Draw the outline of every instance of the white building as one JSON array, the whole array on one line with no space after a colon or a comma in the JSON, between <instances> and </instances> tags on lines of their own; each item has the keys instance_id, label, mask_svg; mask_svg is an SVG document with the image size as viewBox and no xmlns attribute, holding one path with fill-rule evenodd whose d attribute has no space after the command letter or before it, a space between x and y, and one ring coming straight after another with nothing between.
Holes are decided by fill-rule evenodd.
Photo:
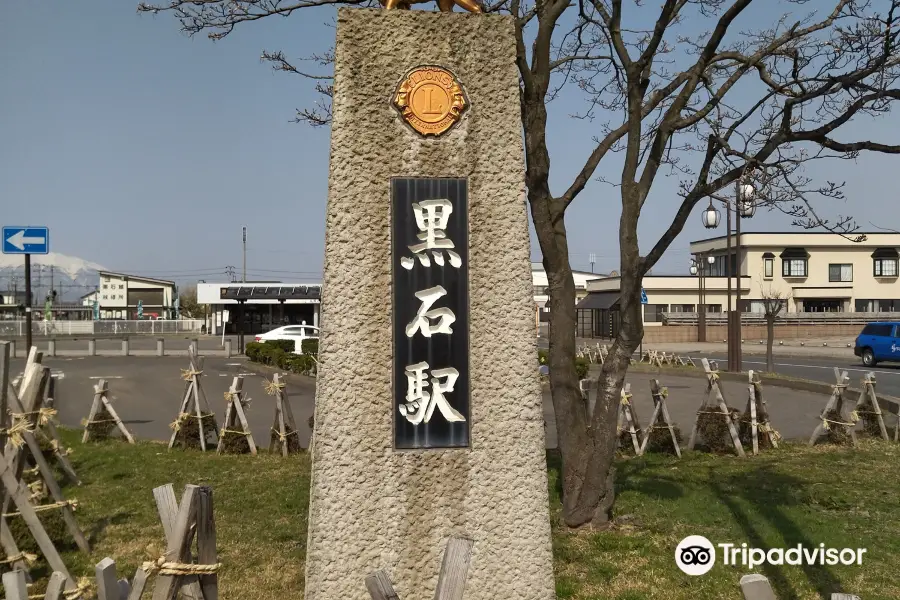
<instances>
[{"instance_id":1,"label":"white building","mask_svg":"<svg viewBox=\"0 0 900 600\"><path fill-rule=\"evenodd\" d=\"M92 306L95 299L99 302L100 319L137 319L137 306L141 302L144 318L175 318L175 302L177 292L175 283L171 281L99 270L99 290L83 297L82 304Z\"/></svg>"},{"instance_id":2,"label":"white building","mask_svg":"<svg viewBox=\"0 0 900 600\"><path fill-rule=\"evenodd\" d=\"M257 334L288 324L306 324L318 327L319 323L322 285L317 283L252 282L240 283L198 283L197 288L197 303L211 307L211 315L208 330L214 334L222 334L224 326L228 334L240 331L239 320L242 310L244 315L243 334Z\"/></svg>"},{"instance_id":3,"label":"white building","mask_svg":"<svg viewBox=\"0 0 900 600\"><path fill-rule=\"evenodd\" d=\"M531 266L533 289L533 294L536 310L535 318L537 326L549 322L549 308L547 304L549 300L549 284L547 274L542 263L532 261ZM586 296L588 292L587 281L603 279L606 275L573 270L573 276L576 292L576 303Z\"/></svg>"}]
</instances>

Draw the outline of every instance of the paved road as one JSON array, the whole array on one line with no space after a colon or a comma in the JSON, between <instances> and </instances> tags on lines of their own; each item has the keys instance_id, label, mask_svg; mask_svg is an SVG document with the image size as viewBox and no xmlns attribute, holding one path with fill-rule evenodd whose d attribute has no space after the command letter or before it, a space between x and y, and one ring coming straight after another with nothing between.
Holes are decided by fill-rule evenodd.
<instances>
[{"instance_id":1,"label":"paved road","mask_svg":"<svg viewBox=\"0 0 900 600\"><path fill-rule=\"evenodd\" d=\"M114 406L134 436L145 439L168 440L171 433L169 425L177 416L184 391L181 370L189 366L185 358L100 357L56 358L44 357L43 362L57 378L55 404L61 424L80 429L80 421L88 415L93 397L93 385L101 378L108 379ZM274 399L263 391L264 378L245 369L241 360L208 357L205 362L201 385L216 416L219 428L223 425L225 407L224 394L236 374L245 374L244 391L252 400L247 416L257 446L268 447L271 427L274 421ZM308 420L313 413L315 390L314 379L294 382L293 378L285 387L297 424L302 445L307 448L310 436ZM20 374L25 360L17 359L10 365L14 376Z\"/></svg>"},{"instance_id":2,"label":"paved road","mask_svg":"<svg viewBox=\"0 0 900 600\"><path fill-rule=\"evenodd\" d=\"M167 440L171 434L169 425L177 415L184 390L184 382L180 379L181 369L188 366L185 358L99 357L45 357L44 362L57 379L55 404L60 422L68 427L81 428L80 421L88 415L93 396L93 385L101 378L108 379L115 406L134 436L145 439ZM223 396L235 375L243 374L245 378L244 390L252 400L248 414L248 420L259 447L267 448L274 417L274 401L263 391L264 377L248 371L243 360L208 357L205 362L202 386L221 428L225 405ZM826 395L771 386L766 386L766 400L775 426L787 439L806 439L817 423L817 417L827 399ZM673 420L687 436L705 392L706 381L701 378L664 375L660 382L670 390L668 405ZM302 445L308 446L310 435L308 420L313 413L315 397L315 380L303 378L291 378L286 389L296 418ZM648 420L652 410L649 382L651 374L632 373L629 377L639 416ZM780 365L781 372L827 381L832 374L827 366L804 360ZM747 400L746 385L740 382L722 381L728 405L743 409ZM549 389L544 388L543 401L548 447L556 447L556 429ZM887 394L900 396L900 369L885 371L879 371L879 390ZM18 359L12 362L13 375L20 374L25 360ZM854 368L854 378L863 370ZM896 419L889 417L889 427Z\"/></svg>"},{"instance_id":3,"label":"paved road","mask_svg":"<svg viewBox=\"0 0 900 600\"><path fill-rule=\"evenodd\" d=\"M824 382L831 384L835 382L833 368L837 367L847 371L851 379L851 386L859 388L859 381L866 372L874 372L877 380L877 388L879 392L891 396L900 397L900 364L881 364L872 369L865 369L856 358L851 359L820 357L812 357L808 358L798 357L784 358L780 359L776 357L776 371L781 374ZM764 371L766 366L764 356L745 356L743 360L744 368ZM727 357L723 354L711 354L710 358L718 360L720 365L726 365Z\"/></svg>"},{"instance_id":4,"label":"paved road","mask_svg":"<svg viewBox=\"0 0 900 600\"><path fill-rule=\"evenodd\" d=\"M807 440L819 422L819 416L829 397L825 394L794 390L767 384L764 388L764 395L773 426L788 440ZM667 404L673 423L680 428L686 444L698 410L706 392L706 380L702 378L678 376L666 374L658 377L660 384L669 389ZM631 384L633 397L641 426L646 427L653 410L649 381L655 375L634 372L629 374L627 381ZM747 383L737 381L721 380L723 394L728 405L742 411L746 408L748 397ZM548 447L556 447L556 433L549 391L544 392L544 413ZM885 415L886 424L892 433L896 421L895 415Z\"/></svg>"}]
</instances>

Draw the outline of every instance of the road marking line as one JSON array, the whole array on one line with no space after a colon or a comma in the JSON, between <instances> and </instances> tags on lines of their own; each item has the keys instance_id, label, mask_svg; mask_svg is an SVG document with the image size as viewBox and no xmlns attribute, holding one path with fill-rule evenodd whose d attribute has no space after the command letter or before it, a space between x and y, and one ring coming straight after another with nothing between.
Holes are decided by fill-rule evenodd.
<instances>
[{"instance_id":1,"label":"road marking line","mask_svg":"<svg viewBox=\"0 0 900 600\"><path fill-rule=\"evenodd\" d=\"M120 376L90 376L89 379L96 380L103 379L107 380L112 379L121 379L124 377Z\"/></svg>"},{"instance_id":2,"label":"road marking line","mask_svg":"<svg viewBox=\"0 0 900 600\"><path fill-rule=\"evenodd\" d=\"M226 366L242 366L242 363L226 363Z\"/></svg>"}]
</instances>

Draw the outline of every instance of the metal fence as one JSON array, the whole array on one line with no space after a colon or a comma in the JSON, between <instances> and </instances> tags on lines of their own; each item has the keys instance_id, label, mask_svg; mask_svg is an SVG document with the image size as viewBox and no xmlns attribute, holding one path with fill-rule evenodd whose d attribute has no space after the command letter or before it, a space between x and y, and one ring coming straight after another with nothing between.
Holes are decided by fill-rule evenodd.
<instances>
[{"instance_id":1,"label":"metal fence","mask_svg":"<svg viewBox=\"0 0 900 600\"><path fill-rule=\"evenodd\" d=\"M32 335L39 336L94 335L116 336L121 335L146 335L192 333L200 333L205 321L198 319L190 320L120 320L72 321L59 320L49 321L40 321L36 320L32 322ZM13 321L0 321L0 338L9 337L24 337L26 332L26 323L23 319Z\"/></svg>"},{"instance_id":2,"label":"metal fence","mask_svg":"<svg viewBox=\"0 0 900 600\"><path fill-rule=\"evenodd\" d=\"M778 314L777 321L780 325L863 325L870 322L880 321L884 322L891 321L900 322L900 312L879 313L865 312L785 312ZM685 312L671 313L662 313L663 325L697 325L698 314ZM765 313L743 312L741 319L744 324L765 324ZM707 325L725 325L727 321L727 313L707 313L706 318Z\"/></svg>"}]
</instances>

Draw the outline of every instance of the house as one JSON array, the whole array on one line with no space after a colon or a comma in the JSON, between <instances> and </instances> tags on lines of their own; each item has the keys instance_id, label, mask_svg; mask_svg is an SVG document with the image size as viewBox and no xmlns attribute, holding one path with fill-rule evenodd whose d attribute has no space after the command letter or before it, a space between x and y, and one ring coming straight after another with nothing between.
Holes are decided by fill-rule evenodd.
<instances>
[{"instance_id":1,"label":"house","mask_svg":"<svg viewBox=\"0 0 900 600\"><path fill-rule=\"evenodd\" d=\"M143 318L175 318L175 300L177 296L176 284L172 281L105 271L99 271L99 289L82 297L82 304L86 305L89 300L92 306L94 298L92 294L96 293L99 306L100 319L126 319L130 320L138 318L138 303L142 306Z\"/></svg>"},{"instance_id":2,"label":"house","mask_svg":"<svg viewBox=\"0 0 900 600\"><path fill-rule=\"evenodd\" d=\"M732 306L737 307L737 290L740 286L740 311L757 315L764 315L766 299L781 299L785 304L785 313L900 313L900 282L898 278L900 233L865 233L865 241L856 242L836 234L813 232L791 232L761 233L742 233L740 252L736 248L733 235L731 261L728 260L728 238L723 236L691 242L690 248L696 272L691 275L645 276L642 281L647 301L642 307L644 325L649 328L667 323L696 323L702 288L704 310L707 314L727 312L729 294L728 273L741 274L731 278ZM620 282L618 277L607 277L587 282L588 295L578 304L578 336L583 337L611 337L617 331Z\"/></svg>"}]
</instances>

